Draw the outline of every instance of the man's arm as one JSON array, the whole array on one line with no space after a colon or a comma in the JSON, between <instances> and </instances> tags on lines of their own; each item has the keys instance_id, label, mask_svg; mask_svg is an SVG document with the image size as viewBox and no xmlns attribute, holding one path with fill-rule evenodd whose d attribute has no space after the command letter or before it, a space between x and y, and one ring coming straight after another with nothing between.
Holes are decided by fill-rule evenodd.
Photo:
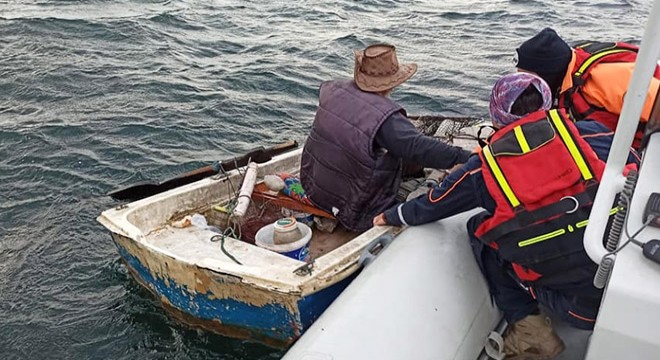
<instances>
[{"instance_id":1,"label":"man's arm","mask_svg":"<svg viewBox=\"0 0 660 360\"><path fill-rule=\"evenodd\" d=\"M449 145L438 140L432 137L426 136L420 133L409 120L400 113L395 113L385 120L376 135L375 141L377 145L385 149L396 156L425 167L441 169L447 169L452 167L457 164L466 162L471 153L459 147Z\"/></svg>"},{"instance_id":2,"label":"man's arm","mask_svg":"<svg viewBox=\"0 0 660 360\"><path fill-rule=\"evenodd\" d=\"M405 225L418 225L435 221L482 206L481 194L484 189L477 189L478 184L484 184L481 175L481 162L478 156L472 156L464 166L448 175L440 185L435 187L426 195L393 207L384 212L384 219L387 224L396 226Z\"/></svg>"}]
</instances>

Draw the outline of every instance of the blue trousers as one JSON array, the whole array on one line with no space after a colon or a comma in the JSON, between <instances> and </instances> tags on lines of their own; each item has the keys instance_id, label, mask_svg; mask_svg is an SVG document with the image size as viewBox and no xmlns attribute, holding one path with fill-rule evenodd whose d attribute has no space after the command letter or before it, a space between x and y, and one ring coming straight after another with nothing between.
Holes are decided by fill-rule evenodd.
<instances>
[{"instance_id":1,"label":"blue trousers","mask_svg":"<svg viewBox=\"0 0 660 360\"><path fill-rule=\"evenodd\" d=\"M467 224L468 231L473 252L481 270L488 283L491 296L500 310L502 311L507 322L511 324L529 315L539 314L539 304L543 305L556 316L566 321L574 327L587 330L593 329L602 296L602 290L596 289L590 281L583 284L567 284L566 288L553 288L529 286L520 282L513 272L511 264L501 258L496 250L486 245L474 235L477 228L489 215L486 211L472 217Z\"/></svg>"}]
</instances>

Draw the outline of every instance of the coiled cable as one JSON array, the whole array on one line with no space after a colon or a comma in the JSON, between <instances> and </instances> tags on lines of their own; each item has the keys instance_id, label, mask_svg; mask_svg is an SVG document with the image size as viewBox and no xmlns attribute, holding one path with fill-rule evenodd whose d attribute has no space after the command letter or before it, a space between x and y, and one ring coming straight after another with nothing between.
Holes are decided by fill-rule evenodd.
<instances>
[{"instance_id":1,"label":"coiled cable","mask_svg":"<svg viewBox=\"0 0 660 360\"><path fill-rule=\"evenodd\" d=\"M624 187L619 197L617 204L618 211L615 215L609 231L607 241L605 246L607 251L610 252L614 251L618 245L621 237L624 224L628 213L629 201L632 197L638 176L637 172L633 170L629 172L625 182Z\"/></svg>"}]
</instances>

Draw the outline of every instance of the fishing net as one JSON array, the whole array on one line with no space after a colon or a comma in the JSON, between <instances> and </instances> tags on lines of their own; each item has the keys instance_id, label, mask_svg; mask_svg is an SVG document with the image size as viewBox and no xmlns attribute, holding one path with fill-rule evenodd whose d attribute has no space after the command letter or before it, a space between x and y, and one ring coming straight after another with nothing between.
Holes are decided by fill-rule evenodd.
<instances>
[{"instance_id":1,"label":"fishing net","mask_svg":"<svg viewBox=\"0 0 660 360\"><path fill-rule=\"evenodd\" d=\"M462 135L472 135L473 131L465 131L463 130L485 122L485 119L481 117L455 116L429 115L424 115L420 116L409 116L410 120L417 129L425 135L435 137L449 143L454 139Z\"/></svg>"},{"instance_id":2,"label":"fishing net","mask_svg":"<svg viewBox=\"0 0 660 360\"><path fill-rule=\"evenodd\" d=\"M258 230L265 226L273 223L283 217L281 208L268 202L253 202L249 207L247 213L241 218L239 223L241 230L241 240L253 244L255 243L255 237Z\"/></svg>"}]
</instances>

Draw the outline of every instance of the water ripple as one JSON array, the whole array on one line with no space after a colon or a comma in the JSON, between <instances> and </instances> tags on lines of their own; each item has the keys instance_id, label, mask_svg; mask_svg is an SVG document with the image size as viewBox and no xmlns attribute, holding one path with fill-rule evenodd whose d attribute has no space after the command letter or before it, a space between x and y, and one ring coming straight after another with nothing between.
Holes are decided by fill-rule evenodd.
<instances>
[{"instance_id":1,"label":"water ripple","mask_svg":"<svg viewBox=\"0 0 660 360\"><path fill-rule=\"evenodd\" d=\"M303 142L312 122L321 81L352 76L353 50L378 41L395 43L401 61L418 63L418 74L391 95L413 115L447 111L484 116L490 87L497 77L512 70L511 56L517 45L544 27L552 26L567 40L638 40L651 5L642 0L559 1L481 0L410 0L326 1L322 0L260 1L122 0L111 3L97 0L58 1L30 0L17 2L0 1L0 185L0 330L0 351L6 359L57 358L176 359L278 359L282 352L249 342L230 339L186 327L170 318L155 298L129 278L106 231L94 220L101 211L116 204L102 195L116 187L148 179L163 179L251 149L256 145L271 145L291 138Z\"/></svg>"}]
</instances>

